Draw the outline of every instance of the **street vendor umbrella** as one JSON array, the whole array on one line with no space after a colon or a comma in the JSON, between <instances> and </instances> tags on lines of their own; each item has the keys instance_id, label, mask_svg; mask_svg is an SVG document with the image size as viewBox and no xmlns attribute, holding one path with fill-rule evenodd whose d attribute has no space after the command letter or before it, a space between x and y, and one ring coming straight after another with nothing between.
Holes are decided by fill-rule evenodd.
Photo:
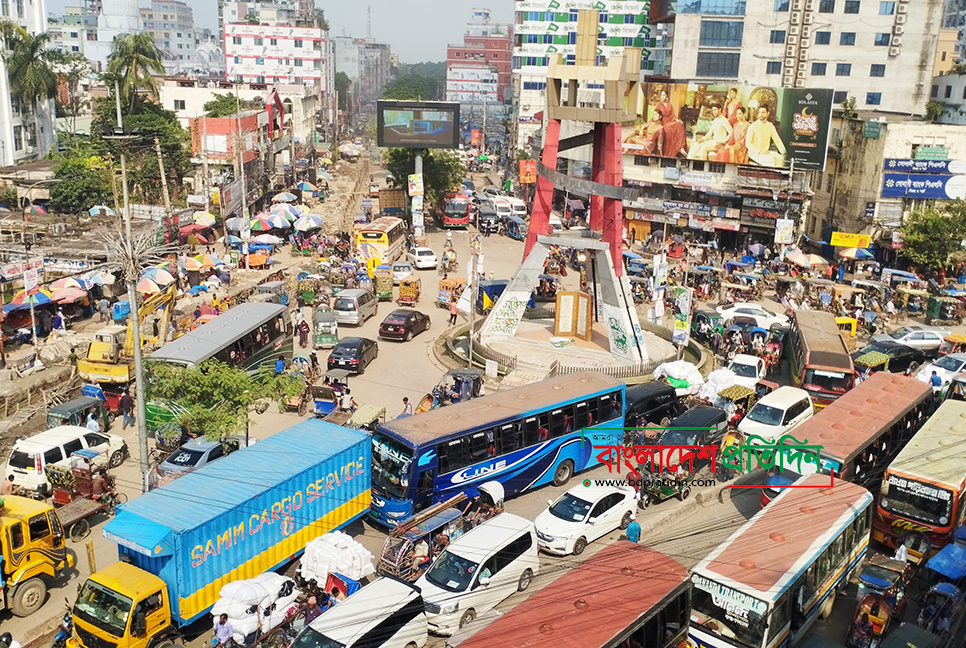
<instances>
[{"instance_id":1,"label":"street vendor umbrella","mask_svg":"<svg viewBox=\"0 0 966 648\"><path fill-rule=\"evenodd\" d=\"M245 221L240 217L234 217L226 220L225 225L228 230L235 231L240 231Z\"/></svg>"},{"instance_id":2,"label":"street vendor umbrella","mask_svg":"<svg viewBox=\"0 0 966 648\"><path fill-rule=\"evenodd\" d=\"M332 176L329 172L324 170L317 171L317 177L326 180L334 180L334 176ZM328 162L331 163L331 161Z\"/></svg>"},{"instance_id":3,"label":"street vendor umbrella","mask_svg":"<svg viewBox=\"0 0 966 648\"><path fill-rule=\"evenodd\" d=\"M181 226L179 230L181 235L185 235L202 231L206 229L206 227L198 224L188 224L190 225Z\"/></svg>"},{"instance_id":4,"label":"street vendor umbrella","mask_svg":"<svg viewBox=\"0 0 966 648\"><path fill-rule=\"evenodd\" d=\"M846 248L840 251L839 252L839 256L844 259L855 260L864 260L873 258L873 254L868 251L869 250L854 247L852 248Z\"/></svg>"},{"instance_id":5,"label":"street vendor umbrella","mask_svg":"<svg viewBox=\"0 0 966 648\"><path fill-rule=\"evenodd\" d=\"M67 288L75 288L83 290L85 288L82 282L73 277L65 277L56 280L49 285L49 290L53 292Z\"/></svg>"},{"instance_id":6,"label":"street vendor umbrella","mask_svg":"<svg viewBox=\"0 0 966 648\"><path fill-rule=\"evenodd\" d=\"M214 225L216 221L215 216L206 211L195 211L193 217L195 224L206 227L210 227Z\"/></svg>"},{"instance_id":7,"label":"street vendor umbrella","mask_svg":"<svg viewBox=\"0 0 966 648\"><path fill-rule=\"evenodd\" d=\"M292 205L284 203L278 203L273 205L268 214L262 216L265 218L271 218L271 216L277 215L281 216L290 222L296 220L299 216L302 213Z\"/></svg>"},{"instance_id":8,"label":"street vendor umbrella","mask_svg":"<svg viewBox=\"0 0 966 648\"><path fill-rule=\"evenodd\" d=\"M219 243L223 243L227 242L230 245L239 244L243 241L240 238L232 235L228 235L227 238L223 236L218 238L216 242Z\"/></svg>"},{"instance_id":9,"label":"street vendor umbrella","mask_svg":"<svg viewBox=\"0 0 966 648\"><path fill-rule=\"evenodd\" d=\"M201 262L195 258L191 257L187 257L182 260L182 265L186 271L200 271L203 267Z\"/></svg>"},{"instance_id":10,"label":"street vendor umbrella","mask_svg":"<svg viewBox=\"0 0 966 648\"><path fill-rule=\"evenodd\" d=\"M305 214L294 223L294 228L298 231L302 232L322 228L323 220L320 216L312 214Z\"/></svg>"},{"instance_id":11,"label":"street vendor umbrella","mask_svg":"<svg viewBox=\"0 0 966 648\"><path fill-rule=\"evenodd\" d=\"M749 246L749 251L756 256L764 255L766 248L763 244L757 243Z\"/></svg>"},{"instance_id":12,"label":"street vendor umbrella","mask_svg":"<svg viewBox=\"0 0 966 648\"><path fill-rule=\"evenodd\" d=\"M189 234L185 240L185 244L190 245L201 245L209 243L207 239L199 234Z\"/></svg>"},{"instance_id":13,"label":"street vendor umbrella","mask_svg":"<svg viewBox=\"0 0 966 648\"><path fill-rule=\"evenodd\" d=\"M271 224L273 228L282 229L286 229L291 228L291 224L287 218L279 214L271 214L268 218L264 219Z\"/></svg>"},{"instance_id":14,"label":"street vendor umbrella","mask_svg":"<svg viewBox=\"0 0 966 648\"><path fill-rule=\"evenodd\" d=\"M4 306L4 311L7 312L24 308L28 308L31 303L35 306L51 303L52 299L51 293L43 289L41 289L28 296L25 290L19 291L8 304Z\"/></svg>"},{"instance_id":15,"label":"street vendor umbrella","mask_svg":"<svg viewBox=\"0 0 966 648\"><path fill-rule=\"evenodd\" d=\"M270 221L265 218L255 218L250 223L250 227L251 231L262 232L268 231L276 227Z\"/></svg>"},{"instance_id":16,"label":"street vendor umbrella","mask_svg":"<svg viewBox=\"0 0 966 648\"><path fill-rule=\"evenodd\" d=\"M282 242L280 238L270 234L261 234L254 237L253 240L256 243L271 245L277 245Z\"/></svg>"},{"instance_id":17,"label":"street vendor umbrella","mask_svg":"<svg viewBox=\"0 0 966 648\"><path fill-rule=\"evenodd\" d=\"M116 214L115 210L107 206L103 205L96 205L91 207L88 211L91 216L96 216L102 213L108 216L115 216Z\"/></svg>"},{"instance_id":18,"label":"street vendor umbrella","mask_svg":"<svg viewBox=\"0 0 966 648\"><path fill-rule=\"evenodd\" d=\"M311 183L306 181L302 181L296 185L296 188L303 191L313 191L311 192L317 191L317 186Z\"/></svg>"},{"instance_id":19,"label":"street vendor umbrella","mask_svg":"<svg viewBox=\"0 0 966 648\"><path fill-rule=\"evenodd\" d=\"M162 289L158 283L146 277L142 277L136 285L136 292L144 294L154 294L160 292Z\"/></svg>"},{"instance_id":20,"label":"street vendor umbrella","mask_svg":"<svg viewBox=\"0 0 966 648\"><path fill-rule=\"evenodd\" d=\"M804 267L811 267L817 265L827 265L828 263L823 257L813 254L807 254L798 249L796 249L786 253L786 260L794 264Z\"/></svg>"},{"instance_id":21,"label":"street vendor umbrella","mask_svg":"<svg viewBox=\"0 0 966 648\"><path fill-rule=\"evenodd\" d=\"M293 202L299 198L293 194L289 192L281 192L275 195L272 199L273 202Z\"/></svg>"},{"instance_id":22,"label":"street vendor umbrella","mask_svg":"<svg viewBox=\"0 0 966 648\"><path fill-rule=\"evenodd\" d=\"M251 266L263 266L267 263L268 257L262 254L250 254L247 258L248 264Z\"/></svg>"},{"instance_id":23,"label":"street vendor umbrella","mask_svg":"<svg viewBox=\"0 0 966 648\"><path fill-rule=\"evenodd\" d=\"M113 274L102 271L96 271L83 276L84 280L92 285L113 285L116 280Z\"/></svg>"},{"instance_id":24,"label":"street vendor umbrella","mask_svg":"<svg viewBox=\"0 0 966 648\"><path fill-rule=\"evenodd\" d=\"M202 264L202 267L206 267L209 268L221 265L224 265L224 262L210 255L206 254L199 254L193 257L193 258Z\"/></svg>"},{"instance_id":25,"label":"street vendor umbrella","mask_svg":"<svg viewBox=\"0 0 966 648\"><path fill-rule=\"evenodd\" d=\"M161 286L165 286L169 285L175 281L175 277L166 269L154 266L145 268L141 272L141 276L150 279Z\"/></svg>"},{"instance_id":26,"label":"street vendor umbrella","mask_svg":"<svg viewBox=\"0 0 966 648\"><path fill-rule=\"evenodd\" d=\"M25 209L23 213L26 215L47 215L48 213L46 209L38 205L31 205Z\"/></svg>"},{"instance_id":27,"label":"street vendor umbrella","mask_svg":"<svg viewBox=\"0 0 966 648\"><path fill-rule=\"evenodd\" d=\"M79 288L72 287L68 287L53 291L51 297L52 301L62 304L74 303L88 296L87 291Z\"/></svg>"}]
</instances>

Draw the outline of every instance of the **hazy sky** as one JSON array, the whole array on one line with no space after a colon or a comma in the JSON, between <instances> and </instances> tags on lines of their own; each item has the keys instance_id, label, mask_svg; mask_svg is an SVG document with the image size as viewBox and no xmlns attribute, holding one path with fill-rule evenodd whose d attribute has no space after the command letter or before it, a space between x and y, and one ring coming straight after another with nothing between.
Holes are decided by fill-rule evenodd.
<instances>
[{"instance_id":1,"label":"hazy sky","mask_svg":"<svg viewBox=\"0 0 966 648\"><path fill-rule=\"evenodd\" d=\"M496 0L492 3L485 0L316 0L316 6L325 10L333 35L366 36L367 6L371 7L373 37L379 42L388 42L393 52L398 53L401 62L445 61L447 43L460 43L473 7L490 7L493 11L493 21L505 24L513 21L513 0ZM195 25L202 27L217 28L217 0L202 0L198 2L189 2L194 11ZM65 6L81 4L78 0L47 0L48 10L60 14ZM141 6L150 6L149 0L141 0Z\"/></svg>"}]
</instances>

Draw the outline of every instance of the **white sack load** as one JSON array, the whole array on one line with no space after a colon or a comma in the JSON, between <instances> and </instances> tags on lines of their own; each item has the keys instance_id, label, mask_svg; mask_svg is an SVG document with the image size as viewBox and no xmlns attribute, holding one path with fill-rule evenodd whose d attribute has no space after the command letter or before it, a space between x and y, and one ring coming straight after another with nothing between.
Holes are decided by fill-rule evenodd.
<instances>
[{"instance_id":1,"label":"white sack load","mask_svg":"<svg viewBox=\"0 0 966 648\"><path fill-rule=\"evenodd\" d=\"M294 613L295 601L300 594L293 580L273 572L267 572L252 579L236 581L224 585L219 592L219 598L211 609L213 623L224 613L228 615L228 620L232 627L235 642L240 645L252 644L258 637L267 633L282 623L287 615Z\"/></svg>"},{"instance_id":2,"label":"white sack load","mask_svg":"<svg viewBox=\"0 0 966 648\"><path fill-rule=\"evenodd\" d=\"M373 556L365 547L342 531L334 531L317 538L307 544L299 568L302 577L308 582L314 581L324 588L329 573L334 572L358 582L374 573Z\"/></svg>"}]
</instances>

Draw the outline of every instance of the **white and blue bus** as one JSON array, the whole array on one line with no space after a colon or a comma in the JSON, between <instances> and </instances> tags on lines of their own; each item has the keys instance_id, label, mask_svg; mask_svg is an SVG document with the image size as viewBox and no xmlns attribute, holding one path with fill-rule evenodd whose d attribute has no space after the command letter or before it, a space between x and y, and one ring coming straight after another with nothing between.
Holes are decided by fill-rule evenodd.
<instances>
[{"instance_id":1,"label":"white and blue bus","mask_svg":"<svg viewBox=\"0 0 966 648\"><path fill-rule=\"evenodd\" d=\"M390 527L421 509L461 492L473 497L481 483L499 480L508 497L548 483L564 485L574 474L600 464L594 445L621 445L623 438L624 383L600 373L583 372L554 378L385 423L378 427L372 438L372 487L371 520ZM582 434L594 430L592 436Z\"/></svg>"},{"instance_id":2,"label":"white and blue bus","mask_svg":"<svg viewBox=\"0 0 966 648\"><path fill-rule=\"evenodd\" d=\"M845 582L866 553L874 508L872 495L861 486L838 480L831 487L829 475L813 474L796 481L692 569L692 602L689 644L695 648L789 648L802 640L817 617L826 618L831 613L837 587Z\"/></svg>"}]
</instances>

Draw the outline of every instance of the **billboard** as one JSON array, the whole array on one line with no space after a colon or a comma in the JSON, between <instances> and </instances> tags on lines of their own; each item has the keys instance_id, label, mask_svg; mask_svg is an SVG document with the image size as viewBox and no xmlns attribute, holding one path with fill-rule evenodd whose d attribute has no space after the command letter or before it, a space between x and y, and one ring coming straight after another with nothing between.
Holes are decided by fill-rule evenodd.
<instances>
[{"instance_id":1,"label":"billboard","mask_svg":"<svg viewBox=\"0 0 966 648\"><path fill-rule=\"evenodd\" d=\"M833 94L831 89L800 89L757 86L657 83L639 84L638 119L624 126L622 151L626 154L699 160L786 169L793 159L798 170L823 170L825 163Z\"/></svg>"},{"instance_id":2,"label":"billboard","mask_svg":"<svg viewBox=\"0 0 966 648\"><path fill-rule=\"evenodd\" d=\"M381 147L415 148L420 149L433 148L458 149L459 103L444 102L386 101L380 100L377 104L377 144Z\"/></svg>"},{"instance_id":3,"label":"billboard","mask_svg":"<svg viewBox=\"0 0 966 648\"><path fill-rule=\"evenodd\" d=\"M884 174L883 182L882 197L891 198L940 199L966 199L966 175L947 175L912 173L888 173Z\"/></svg>"}]
</instances>

